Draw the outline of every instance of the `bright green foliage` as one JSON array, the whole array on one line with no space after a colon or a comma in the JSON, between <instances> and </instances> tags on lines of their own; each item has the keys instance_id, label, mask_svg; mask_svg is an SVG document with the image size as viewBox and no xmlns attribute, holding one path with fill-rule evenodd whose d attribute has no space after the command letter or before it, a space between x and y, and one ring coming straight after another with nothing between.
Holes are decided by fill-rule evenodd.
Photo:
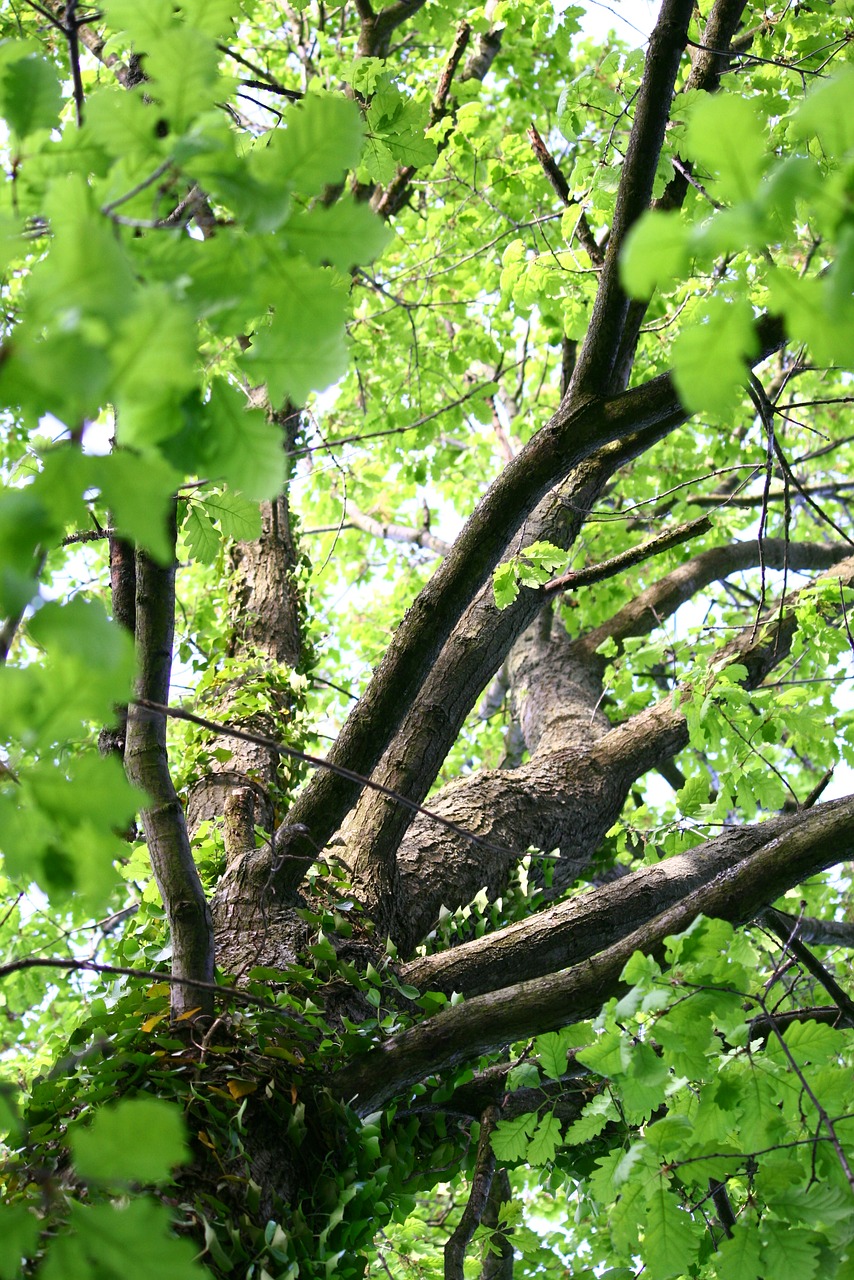
<instances>
[{"instance_id":1,"label":"bright green foliage","mask_svg":"<svg viewBox=\"0 0 854 1280\"><path fill-rule=\"evenodd\" d=\"M104 1183L157 1182L167 1179L173 1166L187 1161L187 1155L180 1115L166 1103L156 1099L145 1097L122 1102L115 1109L98 1112L89 1128L73 1132L71 1143L76 1168L83 1178Z\"/></svg>"},{"instance_id":2,"label":"bright green foliage","mask_svg":"<svg viewBox=\"0 0 854 1280\"><path fill-rule=\"evenodd\" d=\"M763 935L704 919L653 956L635 955L624 971L625 992L595 1020L459 1063L363 1122L326 1087L339 1068L459 999L416 988L358 950L376 941L338 863L319 861L304 883L305 946L288 976L262 967L246 976L262 1011L236 1002L201 1047L168 1023L168 989L145 978L28 969L31 955L98 961L148 973L169 964L169 939L147 852L130 828L141 800L94 742L133 692L133 646L107 614L104 542L65 541L109 528L179 571L175 688L202 712L260 724L283 742L323 754L435 563L429 543L368 542L353 513L452 539L490 482L559 408L561 360L586 333L600 272L575 236L582 211L604 250L643 65L642 49L579 37L580 7L525 0L468 10L435 1L413 10L387 58L360 56L357 12L297 0L306 43L292 42L298 20L261 0L104 0L105 63L84 52L82 125L71 97L66 41L33 9L0 11L0 115L6 123L0 241L2 275L0 616L22 621L0 680L0 932L2 1024L0 1276L77 1280L344 1275L439 1276L442 1248L469 1195L477 1136L452 1099L476 1071L509 1068L505 1090L528 1109L498 1122L491 1144L513 1194L474 1245L494 1251L508 1231L520 1276L725 1280L854 1279L853 1185L839 1154L852 1151L850 1028L801 1016L826 998ZM643 215L620 258L625 289L649 303L631 385L670 372L692 423L628 462L591 503L571 564L600 563L650 532L716 507L713 532L557 604L572 638L599 625L691 554L758 535L820 541L850 533L849 384L854 348L850 3L748 8L754 43L716 96L677 93L653 193L661 198L678 162L692 174L682 208ZM589 871L653 865L731 827L802 803L826 772L854 763L851 711L845 696L854 594L833 584L800 592L789 666L757 689L720 646L799 582L761 570L709 588L703 610L605 646L603 714L618 723L657 704L681 707L689 733L672 790L640 777ZM307 642L298 673L251 646L235 656L227 615L233 543L261 535L259 504L284 490L303 544L293 576ZM509 886L440 915L428 954L530 917L551 895L549 850L528 852ZM769 473L770 506L762 508L769 432L744 390L761 312L780 320L800 361L763 370L783 454L810 467L806 496ZM493 574L493 600L502 611L567 568L568 552L524 527ZM437 783L504 764L512 733L507 704L489 720L471 713ZM456 72L449 111L431 128L431 105L462 15L477 36L501 27L501 48L486 81ZM170 732L170 766L181 796L234 755L229 739L183 724ZM263 1200L248 1134L258 1114L300 1169L300 1197ZM847 881L816 876L789 895L788 909L845 921L851 910ZM205 889L213 893L227 861L222 825L214 818L196 831L193 849ZM533 119L568 181L570 205L555 197L525 135ZM415 169L406 202L386 226L363 197ZM306 769L288 762L272 800L281 817ZM306 409L295 442L280 424L292 405ZM723 1184L736 1222L727 1232L713 1189ZM356 1008L329 1013L343 985ZM168 527L177 493L178 547Z\"/></svg>"},{"instance_id":3,"label":"bright green foliage","mask_svg":"<svg viewBox=\"0 0 854 1280\"><path fill-rule=\"evenodd\" d=\"M554 575L555 570L565 565L566 553L549 542L534 542L527 546L522 554L498 566L493 573L493 586L496 604L499 609L505 608L517 598L520 587L535 587L545 585Z\"/></svg>"}]
</instances>

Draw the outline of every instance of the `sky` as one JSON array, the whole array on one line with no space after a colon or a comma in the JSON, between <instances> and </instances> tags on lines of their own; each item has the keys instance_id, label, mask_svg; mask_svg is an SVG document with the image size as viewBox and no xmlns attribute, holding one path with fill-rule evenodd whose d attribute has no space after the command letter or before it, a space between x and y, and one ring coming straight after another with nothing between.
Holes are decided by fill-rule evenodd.
<instances>
[{"instance_id":1,"label":"sky","mask_svg":"<svg viewBox=\"0 0 854 1280\"><path fill-rule=\"evenodd\" d=\"M650 34L660 7L660 0L573 0L574 3L581 3L587 11L583 24L584 33L595 38L603 37L613 28L622 39L640 44Z\"/></svg>"}]
</instances>

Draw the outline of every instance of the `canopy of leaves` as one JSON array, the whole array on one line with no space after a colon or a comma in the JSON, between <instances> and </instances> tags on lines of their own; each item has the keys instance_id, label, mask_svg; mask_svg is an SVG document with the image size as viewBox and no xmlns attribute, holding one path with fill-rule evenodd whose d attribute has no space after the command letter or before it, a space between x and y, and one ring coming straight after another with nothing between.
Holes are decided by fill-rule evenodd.
<instances>
[{"instance_id":1,"label":"canopy of leaves","mask_svg":"<svg viewBox=\"0 0 854 1280\"><path fill-rule=\"evenodd\" d=\"M0 111L5 184L0 201L0 854L0 1280L231 1277L558 1275L743 1280L854 1276L854 1141L850 894L854 565L851 516L854 343L854 30L850 0L781 4L666 1L651 39L588 34L586 7L531 0L326 5L325 0L107 0L97 12L46 0L0 6ZM235 907L242 963L181 970L195 884L211 952ZM324 757L331 754L362 798L319 790ZM164 727L151 681L170 689L191 716ZM376 707L377 752L352 744ZM280 580L268 568L278 538L286 561ZM382 703L399 659L398 706ZM282 617L298 639L278 645Z\"/></svg>"}]
</instances>

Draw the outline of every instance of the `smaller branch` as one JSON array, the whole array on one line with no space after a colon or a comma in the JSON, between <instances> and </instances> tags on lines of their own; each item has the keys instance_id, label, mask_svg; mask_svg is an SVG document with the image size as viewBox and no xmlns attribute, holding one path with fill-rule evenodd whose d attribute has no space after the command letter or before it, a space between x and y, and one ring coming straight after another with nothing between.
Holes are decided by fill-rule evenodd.
<instances>
[{"instance_id":1,"label":"smaller branch","mask_svg":"<svg viewBox=\"0 0 854 1280\"><path fill-rule=\"evenodd\" d=\"M498 26L480 34L475 47L468 57L460 78L463 82L474 79L482 82L490 70L493 63L501 48L504 26ZM490 6L488 3L485 10L489 17Z\"/></svg>"},{"instance_id":2,"label":"smaller branch","mask_svg":"<svg viewBox=\"0 0 854 1280\"><path fill-rule=\"evenodd\" d=\"M78 127L82 127L84 115L84 92L79 61L79 46L78 29L79 23L76 14L78 0L67 0L64 15L64 29L67 41L77 122Z\"/></svg>"},{"instance_id":3,"label":"smaller branch","mask_svg":"<svg viewBox=\"0 0 854 1280\"><path fill-rule=\"evenodd\" d=\"M833 1122L811 1087L778 1026L772 1013L762 1006L772 1031L776 1037L792 1071L800 1083L802 1089L812 1104L821 1123L828 1135L849 1186L854 1192L854 1172L849 1164L846 1152L840 1140Z\"/></svg>"},{"instance_id":4,"label":"smaller branch","mask_svg":"<svg viewBox=\"0 0 854 1280\"><path fill-rule=\"evenodd\" d=\"M134 186L130 190L101 207L102 214L109 216L117 208L145 190L167 172L174 162L171 157L159 165L152 173Z\"/></svg>"},{"instance_id":5,"label":"smaller branch","mask_svg":"<svg viewBox=\"0 0 854 1280\"><path fill-rule=\"evenodd\" d=\"M789 952L811 975L826 990L838 1007L842 1016L839 1021L841 1025L854 1026L854 1003L829 971L800 940L800 922L784 915L772 908L763 913L763 920L782 942L785 951Z\"/></svg>"},{"instance_id":6,"label":"smaller branch","mask_svg":"<svg viewBox=\"0 0 854 1280\"><path fill-rule=\"evenodd\" d=\"M755 567L758 561L758 549L755 542L737 542L704 551L648 587L600 626L580 637L574 647L584 658L604 664L604 659L596 658L596 651L609 637L619 643L629 637L646 634L656 628L680 606L711 583ZM790 570L829 569L845 558L848 548L834 543L787 543L782 539L767 539L762 547L766 568L780 569L787 561Z\"/></svg>"},{"instance_id":7,"label":"smaller branch","mask_svg":"<svg viewBox=\"0 0 854 1280\"><path fill-rule=\"evenodd\" d=\"M253 73L256 79L240 82L248 87L270 90L292 100L302 99L305 95L300 91L289 89L263 68L256 65L242 55L223 43L217 43L217 49Z\"/></svg>"},{"instance_id":8,"label":"smaller branch","mask_svg":"<svg viewBox=\"0 0 854 1280\"><path fill-rule=\"evenodd\" d=\"M199 1011L206 1016L214 1013L210 989L214 974L214 941L211 915L190 846L184 812L170 772L166 743L166 718L163 713L143 714L140 707L146 698L155 705L168 696L172 659L175 595L175 561L163 567L141 552L136 557L135 629L139 671L135 687L140 701L133 703L128 713L124 763L129 780L147 794L141 814L154 875L165 906L172 942L172 971L177 977L201 980L197 988L191 980L173 990L173 1015L177 1018ZM170 545L174 548L176 533L176 510L173 502L169 525Z\"/></svg>"},{"instance_id":9,"label":"smaller branch","mask_svg":"<svg viewBox=\"0 0 854 1280\"><path fill-rule=\"evenodd\" d=\"M471 29L467 22L461 22L458 26L454 43L440 77L430 108L428 127L436 125L445 114L453 76L470 38ZM374 209L380 216L387 218L398 212L408 198L416 166L408 165L399 169L389 186L375 194L371 202ZM448 142L445 138L437 144L437 154L441 154Z\"/></svg>"},{"instance_id":10,"label":"smaller branch","mask_svg":"<svg viewBox=\"0 0 854 1280\"><path fill-rule=\"evenodd\" d=\"M671 529L641 545L608 560L581 570L569 572L546 583L541 589L544 594L551 595L564 590L577 589L612 577L623 570L641 563L671 548L709 531L712 527L712 521L705 516Z\"/></svg>"},{"instance_id":11,"label":"smaller branch","mask_svg":"<svg viewBox=\"0 0 854 1280\"><path fill-rule=\"evenodd\" d=\"M300 101L306 96L302 91L290 89L277 83L272 83L262 80L249 79L240 81L240 87L249 88L276 93L290 101ZM256 101L245 95L240 96L246 96L249 101ZM273 110L268 105L266 110Z\"/></svg>"},{"instance_id":12,"label":"smaller branch","mask_svg":"<svg viewBox=\"0 0 854 1280\"><path fill-rule=\"evenodd\" d=\"M492 1249L485 1253L479 1280L513 1280L514 1249L510 1238L512 1227L505 1230L500 1229L500 1215L501 1207L510 1203L512 1199L512 1191L507 1170L501 1167L494 1173L489 1199L482 1218L482 1224L492 1230Z\"/></svg>"},{"instance_id":13,"label":"smaller branch","mask_svg":"<svg viewBox=\"0 0 854 1280\"><path fill-rule=\"evenodd\" d=\"M734 1228L736 1224L736 1218L727 1191L725 1182L709 1179L709 1191L717 1213L719 1222L727 1238L732 1238Z\"/></svg>"},{"instance_id":14,"label":"smaller branch","mask_svg":"<svg viewBox=\"0 0 854 1280\"><path fill-rule=\"evenodd\" d=\"M450 548L450 544L432 534L428 528L415 529L389 522L380 521L362 512L351 504L346 505L347 524L341 527L352 527L379 539L403 543L424 548L442 556L446 555Z\"/></svg>"},{"instance_id":15,"label":"smaller branch","mask_svg":"<svg viewBox=\"0 0 854 1280\"><path fill-rule=\"evenodd\" d=\"M116 531L109 529L104 529L100 530L86 530L64 536L59 544L62 546L66 546L104 540L110 537Z\"/></svg>"},{"instance_id":16,"label":"smaller branch","mask_svg":"<svg viewBox=\"0 0 854 1280\"><path fill-rule=\"evenodd\" d=\"M459 1223L445 1245L444 1254L444 1280L464 1280L464 1266L466 1249L485 1212L490 1195L495 1165L495 1156L492 1149L491 1136L500 1115L499 1108L490 1105L483 1113L480 1124L480 1132L469 1198Z\"/></svg>"},{"instance_id":17,"label":"smaller branch","mask_svg":"<svg viewBox=\"0 0 854 1280\"><path fill-rule=\"evenodd\" d=\"M762 504L765 494L729 494L721 490L708 494L701 494L691 497L691 505L716 508L726 506L740 508L749 508ZM832 499L854 487L854 481L840 481L838 482L808 486L798 485L798 490L802 497L809 503L812 495L820 496ZM785 488L773 488L767 497L773 502L785 498ZM825 522L828 518L821 508L815 508Z\"/></svg>"},{"instance_id":18,"label":"smaller branch","mask_svg":"<svg viewBox=\"0 0 854 1280\"><path fill-rule=\"evenodd\" d=\"M551 186L566 207L570 207L579 203L571 194L567 181L558 166L533 122L527 131L535 156L539 162ZM594 237L583 209L581 208L575 230L575 233L594 266L602 268L604 262L604 255Z\"/></svg>"},{"instance_id":19,"label":"smaller branch","mask_svg":"<svg viewBox=\"0 0 854 1280\"><path fill-rule=\"evenodd\" d=\"M138 68L126 66L115 54L104 54L105 40L86 23L74 19L74 42L82 43L89 52L106 67L111 70L120 84L126 88L131 88L143 78ZM50 14L52 22L68 36L68 28L64 19L69 6L59 0L51 0ZM35 4L32 0L28 0L32 7L48 17L47 7ZM76 7L76 0L71 11Z\"/></svg>"}]
</instances>

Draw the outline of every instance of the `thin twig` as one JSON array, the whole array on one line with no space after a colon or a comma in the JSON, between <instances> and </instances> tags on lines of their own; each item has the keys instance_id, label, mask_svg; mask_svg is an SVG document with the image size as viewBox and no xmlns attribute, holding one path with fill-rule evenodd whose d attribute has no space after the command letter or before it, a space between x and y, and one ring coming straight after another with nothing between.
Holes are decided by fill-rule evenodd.
<instances>
[{"instance_id":1,"label":"thin twig","mask_svg":"<svg viewBox=\"0 0 854 1280\"><path fill-rule=\"evenodd\" d=\"M283 744L263 735L252 733L202 717L183 709L142 698L132 699L133 706L161 715L194 724L221 736L234 737L303 763L314 769L321 769L380 793L400 805L431 820L485 850L521 858L523 853L486 841L469 830L372 779L325 759Z\"/></svg>"},{"instance_id":2,"label":"thin twig","mask_svg":"<svg viewBox=\"0 0 854 1280\"><path fill-rule=\"evenodd\" d=\"M0 979L15 972L37 968L55 968L75 972L82 971L102 974L135 977L151 981L202 989L232 998L239 1002L263 1008L273 1007L274 1001L262 997L254 996L239 989L214 982L207 982L199 979L175 975L165 972L99 963L89 960L68 959L60 957L25 957L0 965Z\"/></svg>"}]
</instances>

